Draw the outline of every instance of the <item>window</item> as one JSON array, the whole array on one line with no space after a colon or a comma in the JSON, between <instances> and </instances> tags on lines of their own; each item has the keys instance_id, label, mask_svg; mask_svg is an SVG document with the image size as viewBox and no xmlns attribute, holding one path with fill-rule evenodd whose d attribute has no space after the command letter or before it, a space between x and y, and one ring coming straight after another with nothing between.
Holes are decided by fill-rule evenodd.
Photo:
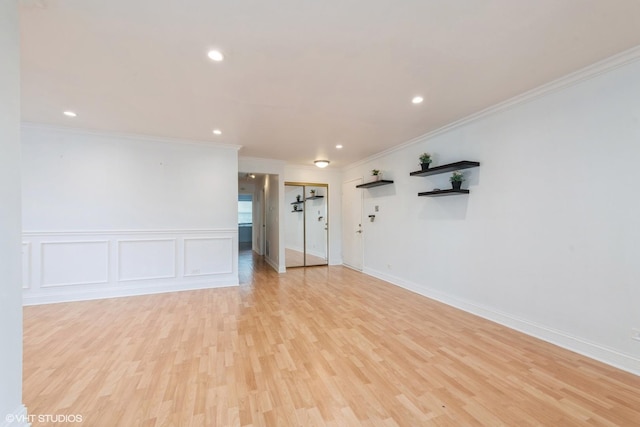
<instances>
[{"instance_id":1,"label":"window","mask_svg":"<svg viewBox=\"0 0 640 427\"><path fill-rule=\"evenodd\" d=\"M238 225L252 225L252 195L239 195L238 204Z\"/></svg>"}]
</instances>

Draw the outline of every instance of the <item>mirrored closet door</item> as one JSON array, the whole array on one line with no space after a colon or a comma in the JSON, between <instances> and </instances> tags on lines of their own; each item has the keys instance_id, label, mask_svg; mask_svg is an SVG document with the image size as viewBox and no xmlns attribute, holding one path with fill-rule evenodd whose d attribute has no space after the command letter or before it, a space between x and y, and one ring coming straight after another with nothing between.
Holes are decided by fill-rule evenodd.
<instances>
[{"instance_id":1,"label":"mirrored closet door","mask_svg":"<svg viewBox=\"0 0 640 427\"><path fill-rule=\"evenodd\" d=\"M285 259L286 267L299 267L328 265L328 184L298 183L285 182L285 196L286 206L291 207L285 211Z\"/></svg>"}]
</instances>

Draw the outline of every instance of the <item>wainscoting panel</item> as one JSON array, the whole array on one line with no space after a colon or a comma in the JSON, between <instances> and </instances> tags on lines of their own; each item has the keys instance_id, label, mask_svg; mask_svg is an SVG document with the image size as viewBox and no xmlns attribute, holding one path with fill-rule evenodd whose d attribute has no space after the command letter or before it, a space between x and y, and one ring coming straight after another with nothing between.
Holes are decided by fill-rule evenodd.
<instances>
[{"instance_id":1,"label":"wainscoting panel","mask_svg":"<svg viewBox=\"0 0 640 427\"><path fill-rule=\"evenodd\" d=\"M23 262L23 304L28 305L147 294L238 285L238 229L179 230L54 231L23 232L22 258Z\"/></svg>"},{"instance_id":2,"label":"wainscoting panel","mask_svg":"<svg viewBox=\"0 0 640 427\"><path fill-rule=\"evenodd\" d=\"M118 281L144 280L176 278L176 239L138 239L136 240L118 240Z\"/></svg>"},{"instance_id":3,"label":"wainscoting panel","mask_svg":"<svg viewBox=\"0 0 640 427\"><path fill-rule=\"evenodd\" d=\"M221 274L228 274L232 273L233 265L232 253L233 239L226 237L222 238L189 238L184 240L184 254L185 276L199 276Z\"/></svg>"},{"instance_id":4,"label":"wainscoting panel","mask_svg":"<svg viewBox=\"0 0 640 427\"><path fill-rule=\"evenodd\" d=\"M41 278L40 287L51 287L108 283L108 277L109 261L108 257L109 249L109 241L76 241L54 242L42 242L40 246L41 250L40 265Z\"/></svg>"}]
</instances>

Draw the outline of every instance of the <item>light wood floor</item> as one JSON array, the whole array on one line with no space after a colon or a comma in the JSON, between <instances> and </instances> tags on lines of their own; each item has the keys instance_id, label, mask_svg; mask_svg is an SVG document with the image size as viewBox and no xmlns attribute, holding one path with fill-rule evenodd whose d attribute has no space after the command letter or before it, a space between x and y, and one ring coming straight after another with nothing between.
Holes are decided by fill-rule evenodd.
<instances>
[{"instance_id":1,"label":"light wood floor","mask_svg":"<svg viewBox=\"0 0 640 427\"><path fill-rule=\"evenodd\" d=\"M31 414L83 414L84 426L126 427L145 426L378 426L640 426L640 378L430 300L346 268L336 267L291 270L280 276L248 252L240 256L242 287L28 307L24 307L24 401Z\"/></svg>"}]
</instances>

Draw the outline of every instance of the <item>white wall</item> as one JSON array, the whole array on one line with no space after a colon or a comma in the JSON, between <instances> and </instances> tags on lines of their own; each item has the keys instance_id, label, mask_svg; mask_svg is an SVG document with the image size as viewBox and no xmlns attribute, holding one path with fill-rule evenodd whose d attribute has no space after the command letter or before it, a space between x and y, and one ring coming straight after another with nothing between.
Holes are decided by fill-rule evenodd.
<instances>
[{"instance_id":1,"label":"white wall","mask_svg":"<svg viewBox=\"0 0 640 427\"><path fill-rule=\"evenodd\" d=\"M338 265L342 263L341 237L342 230L341 225L341 195L342 171L334 169L330 166L324 170L313 166L306 166L286 165L284 173L284 180L288 182L298 182L328 184L328 191L329 195L327 199L328 207L329 249L329 265ZM326 191L323 188L319 191Z\"/></svg>"},{"instance_id":2,"label":"white wall","mask_svg":"<svg viewBox=\"0 0 640 427\"><path fill-rule=\"evenodd\" d=\"M640 374L640 341L631 340L632 328L640 328L640 264L637 258L640 239L640 199L635 188L640 179L637 161L640 156L640 61L635 61L597 76L513 105L426 137L397 150L349 167L343 181L361 176L368 180L370 168L382 169L393 185L365 190L364 215L372 214L374 205L381 206L374 223L364 221L365 272L631 371ZM421 191L449 187L448 174L425 177L410 177L408 173L419 169L418 157L424 150L434 154L433 166L461 160L481 161L481 167L467 170L467 181L463 187L471 189L471 195L434 198L416 196Z\"/></svg>"},{"instance_id":3,"label":"white wall","mask_svg":"<svg viewBox=\"0 0 640 427\"><path fill-rule=\"evenodd\" d=\"M235 228L237 224L237 148L224 148L141 137L126 137L25 125L22 138L24 163L23 178L24 199L23 226L26 230L41 230L60 229L73 230L199 228Z\"/></svg>"},{"instance_id":4,"label":"white wall","mask_svg":"<svg viewBox=\"0 0 640 427\"><path fill-rule=\"evenodd\" d=\"M25 303L39 303L232 285L237 285L237 146L214 146L138 136L125 136L28 125L23 127L23 222L26 271Z\"/></svg>"},{"instance_id":5,"label":"white wall","mask_svg":"<svg viewBox=\"0 0 640 427\"><path fill-rule=\"evenodd\" d=\"M264 202L265 204L264 192L266 177L265 175L257 175L255 181L253 199L254 200L253 207L253 236L252 249L259 255L264 255L264 247L263 243L265 238L264 234L265 230L264 223L265 225L264 212Z\"/></svg>"},{"instance_id":6,"label":"white wall","mask_svg":"<svg viewBox=\"0 0 640 427\"><path fill-rule=\"evenodd\" d=\"M265 256L268 263L279 272L284 272L285 268L283 264L284 258L284 245L280 244L283 231L279 224L285 224L281 219L282 210L280 204L285 199L281 195L282 182L278 175L267 175L265 186L266 208L266 226L267 230L265 238L266 244Z\"/></svg>"},{"instance_id":7,"label":"white wall","mask_svg":"<svg viewBox=\"0 0 640 427\"><path fill-rule=\"evenodd\" d=\"M0 68L0 263L0 425L5 425L6 417L13 415L26 415L26 410L22 404L22 323L20 247L21 234L20 189L20 93L19 47L17 1L0 1L0 57L2 61ZM24 422L16 422L13 426L28 425Z\"/></svg>"}]
</instances>

